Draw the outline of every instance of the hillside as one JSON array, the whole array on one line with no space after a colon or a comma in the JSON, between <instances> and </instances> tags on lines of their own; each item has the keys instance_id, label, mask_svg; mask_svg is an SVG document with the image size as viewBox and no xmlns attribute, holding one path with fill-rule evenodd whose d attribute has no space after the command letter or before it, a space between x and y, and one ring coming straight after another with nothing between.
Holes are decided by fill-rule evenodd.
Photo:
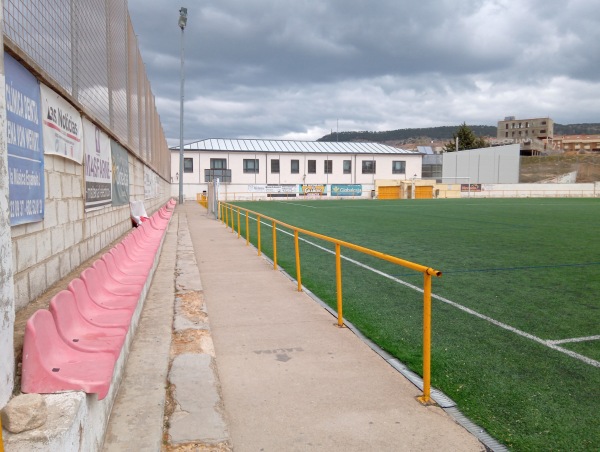
<instances>
[{"instance_id":1,"label":"hillside","mask_svg":"<svg viewBox=\"0 0 600 452\"><path fill-rule=\"evenodd\" d=\"M425 128L399 129L390 131L373 132L369 131L347 131L328 134L317 140L319 141L358 141L381 142L407 142L419 139L442 140L450 140L460 125L455 126L448 126ZM563 125L554 123L554 135L583 135L600 134L600 123L577 124ZM475 125L468 125L477 136L492 137L496 137L497 133L497 126Z\"/></svg>"}]
</instances>

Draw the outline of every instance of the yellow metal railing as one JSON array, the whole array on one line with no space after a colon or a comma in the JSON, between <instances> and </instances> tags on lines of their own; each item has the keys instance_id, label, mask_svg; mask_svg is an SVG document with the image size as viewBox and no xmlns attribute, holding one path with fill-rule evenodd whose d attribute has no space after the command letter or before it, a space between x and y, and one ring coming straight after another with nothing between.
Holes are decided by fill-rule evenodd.
<instances>
[{"instance_id":1,"label":"yellow metal railing","mask_svg":"<svg viewBox=\"0 0 600 452\"><path fill-rule=\"evenodd\" d=\"M335 244L337 308L337 327L343 327L342 269L341 264L341 247L357 251L367 255L423 273L424 277L423 291L423 394L417 399L424 404L431 404L430 372L431 368L431 294L432 276L440 277L443 272L364 247L340 240L291 225L251 210L219 201L219 219L235 233L235 219L237 215L237 229L238 239L241 235L241 212L245 212L246 234L246 242L249 246L250 240L249 218L251 213L256 216L257 226L257 247L258 255L261 255L261 220L270 221L272 228L273 254L273 267L277 271L277 240L276 236L277 226L292 230L294 234L295 260L296 266L296 276L298 291L302 291L301 264L299 248L299 235L302 234L320 239Z\"/></svg>"},{"instance_id":2,"label":"yellow metal railing","mask_svg":"<svg viewBox=\"0 0 600 452\"><path fill-rule=\"evenodd\" d=\"M206 208L208 208L208 202L207 197L205 194L197 193L196 198L197 202L201 205Z\"/></svg>"}]
</instances>

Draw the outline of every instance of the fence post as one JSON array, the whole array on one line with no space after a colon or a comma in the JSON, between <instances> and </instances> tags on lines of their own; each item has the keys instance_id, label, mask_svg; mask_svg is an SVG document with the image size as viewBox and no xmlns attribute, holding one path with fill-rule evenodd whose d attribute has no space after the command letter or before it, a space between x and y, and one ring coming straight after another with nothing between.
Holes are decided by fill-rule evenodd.
<instances>
[{"instance_id":1,"label":"fence post","mask_svg":"<svg viewBox=\"0 0 600 452\"><path fill-rule=\"evenodd\" d=\"M249 246L250 239L249 224L249 213L246 209L245 216L246 214L246 245Z\"/></svg>"},{"instance_id":2,"label":"fence post","mask_svg":"<svg viewBox=\"0 0 600 452\"><path fill-rule=\"evenodd\" d=\"M336 255L336 278L337 306L338 320L337 327L343 327L343 318L342 295L342 283L341 260L341 247L339 243L336 243L336 249L335 247Z\"/></svg>"},{"instance_id":3,"label":"fence post","mask_svg":"<svg viewBox=\"0 0 600 452\"><path fill-rule=\"evenodd\" d=\"M273 249L273 262L274 270L277 270L277 250L276 229L276 223L274 220L272 223L272 229Z\"/></svg>"},{"instance_id":4,"label":"fence post","mask_svg":"<svg viewBox=\"0 0 600 452\"><path fill-rule=\"evenodd\" d=\"M261 253L261 219L260 215L257 215L257 244L258 254L260 257Z\"/></svg>"},{"instance_id":5,"label":"fence post","mask_svg":"<svg viewBox=\"0 0 600 452\"><path fill-rule=\"evenodd\" d=\"M430 397L430 379L431 357L431 283L432 285L431 275L426 272L424 274L424 287L423 310L423 395L417 398L422 404L427 405L432 403Z\"/></svg>"},{"instance_id":6,"label":"fence post","mask_svg":"<svg viewBox=\"0 0 600 452\"><path fill-rule=\"evenodd\" d=\"M240 212L240 209L238 206L237 211L237 217L238 225L237 223L238 229L238 238L240 238L241 232Z\"/></svg>"},{"instance_id":7,"label":"fence post","mask_svg":"<svg viewBox=\"0 0 600 452\"><path fill-rule=\"evenodd\" d=\"M297 229L295 229L294 232L295 249L296 265L296 276L298 288L298 292L302 292L301 271L300 255L299 244L299 234Z\"/></svg>"}]
</instances>

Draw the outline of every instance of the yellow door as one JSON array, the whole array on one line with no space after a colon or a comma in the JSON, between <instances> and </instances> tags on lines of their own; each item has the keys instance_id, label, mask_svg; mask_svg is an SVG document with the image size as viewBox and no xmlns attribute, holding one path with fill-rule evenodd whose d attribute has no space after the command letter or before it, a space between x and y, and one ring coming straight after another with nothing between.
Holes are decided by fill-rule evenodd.
<instances>
[{"instance_id":1,"label":"yellow door","mask_svg":"<svg viewBox=\"0 0 600 452\"><path fill-rule=\"evenodd\" d=\"M378 189L378 198L381 199L400 199L400 187L398 186L380 186Z\"/></svg>"},{"instance_id":2,"label":"yellow door","mask_svg":"<svg viewBox=\"0 0 600 452\"><path fill-rule=\"evenodd\" d=\"M433 197L433 186L416 186L415 189L415 198L418 199L432 199Z\"/></svg>"}]
</instances>

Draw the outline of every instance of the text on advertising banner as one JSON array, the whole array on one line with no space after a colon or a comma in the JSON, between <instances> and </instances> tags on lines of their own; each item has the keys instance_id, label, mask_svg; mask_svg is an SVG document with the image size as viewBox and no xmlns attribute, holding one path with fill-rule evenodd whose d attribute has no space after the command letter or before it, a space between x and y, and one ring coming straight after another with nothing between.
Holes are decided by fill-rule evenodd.
<instances>
[{"instance_id":1,"label":"text on advertising banner","mask_svg":"<svg viewBox=\"0 0 600 452\"><path fill-rule=\"evenodd\" d=\"M40 103L40 92L38 80L11 56L5 53L4 58L6 81L7 147L9 186L10 224L15 225L39 221L43 220L45 192L44 187L44 173L42 141L42 127Z\"/></svg>"},{"instance_id":2,"label":"text on advertising banner","mask_svg":"<svg viewBox=\"0 0 600 452\"><path fill-rule=\"evenodd\" d=\"M82 118L78 111L58 94L42 83L40 86L43 123L44 153L57 155L71 160L81 165L83 160L82 137Z\"/></svg>"},{"instance_id":3,"label":"text on advertising banner","mask_svg":"<svg viewBox=\"0 0 600 452\"><path fill-rule=\"evenodd\" d=\"M125 205L129 204L129 172L128 153L124 148L112 139L110 142L112 157L112 205L115 206Z\"/></svg>"},{"instance_id":4,"label":"text on advertising banner","mask_svg":"<svg viewBox=\"0 0 600 452\"><path fill-rule=\"evenodd\" d=\"M111 205L112 201L112 163L110 141L109 137L103 131L90 121L84 118L83 120L84 164L85 186L85 210L88 211Z\"/></svg>"}]
</instances>

